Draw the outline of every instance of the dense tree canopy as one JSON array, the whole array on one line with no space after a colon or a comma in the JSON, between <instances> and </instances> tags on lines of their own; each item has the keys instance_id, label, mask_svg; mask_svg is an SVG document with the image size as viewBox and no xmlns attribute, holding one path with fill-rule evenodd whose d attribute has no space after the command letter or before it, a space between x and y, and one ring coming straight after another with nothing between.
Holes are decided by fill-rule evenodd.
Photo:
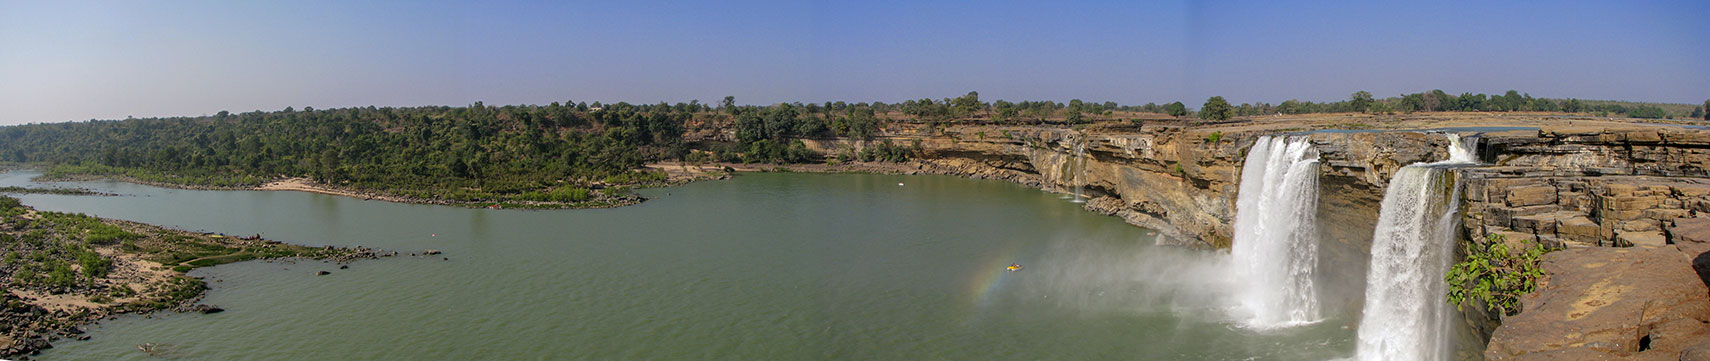
<instances>
[{"instance_id":1,"label":"dense tree canopy","mask_svg":"<svg viewBox=\"0 0 1710 361\"><path fill-rule=\"evenodd\" d=\"M1368 110L1373 103L1373 98L1371 93L1362 90L1354 93L1350 96L1349 106L1352 111L1357 112L1364 112Z\"/></svg>"},{"instance_id":2,"label":"dense tree canopy","mask_svg":"<svg viewBox=\"0 0 1710 361\"><path fill-rule=\"evenodd\" d=\"M1188 112L1184 104L1178 101L1169 104L1164 107L1168 115L1175 116L1179 117L1187 115Z\"/></svg>"},{"instance_id":3,"label":"dense tree canopy","mask_svg":"<svg viewBox=\"0 0 1710 361\"><path fill-rule=\"evenodd\" d=\"M1199 112L1199 118L1209 120L1227 120L1233 116L1233 110L1228 102L1222 96L1213 96L1206 101Z\"/></svg>"}]
</instances>

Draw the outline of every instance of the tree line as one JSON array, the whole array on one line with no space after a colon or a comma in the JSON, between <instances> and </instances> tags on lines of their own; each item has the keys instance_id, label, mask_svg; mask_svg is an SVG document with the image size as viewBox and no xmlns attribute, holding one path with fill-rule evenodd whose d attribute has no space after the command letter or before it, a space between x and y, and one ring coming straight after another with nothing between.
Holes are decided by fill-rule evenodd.
<instances>
[{"instance_id":1,"label":"tree line","mask_svg":"<svg viewBox=\"0 0 1710 361\"><path fill-rule=\"evenodd\" d=\"M432 199L474 199L533 190L588 186L614 176L622 176L649 160L677 158L688 150L682 140L683 125L699 107L625 104L605 105L487 106L478 102L469 107L353 108L321 110L309 109L234 114L223 111L212 116L138 119L23 125L0 128L0 161L56 164L62 173L124 175L150 181L209 186L253 186L278 177L307 176L326 184L344 184ZM559 184L564 179L578 180L577 184Z\"/></svg>"}]
</instances>

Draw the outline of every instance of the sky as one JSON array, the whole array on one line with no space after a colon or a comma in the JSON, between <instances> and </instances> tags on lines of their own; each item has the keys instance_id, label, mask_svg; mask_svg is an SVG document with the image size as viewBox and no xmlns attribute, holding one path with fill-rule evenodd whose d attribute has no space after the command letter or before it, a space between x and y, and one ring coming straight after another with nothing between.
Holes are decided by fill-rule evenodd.
<instances>
[{"instance_id":1,"label":"sky","mask_svg":"<svg viewBox=\"0 0 1710 361\"><path fill-rule=\"evenodd\" d=\"M983 99L1113 101L1124 104L1182 101L1192 107L1216 94L1236 103L1340 100L1361 89L1382 97L1438 89L1453 93L1499 93L1513 88L1538 97L1701 103L1710 97L1710 1L1060 1L1039 3L998 1L564 1L560 2L318 1L191 1L0 1L0 125L136 117L179 116L309 107L541 104L566 101L643 103L700 101L715 104L728 94L742 104L839 101L862 102L954 97L977 90Z\"/></svg>"}]
</instances>

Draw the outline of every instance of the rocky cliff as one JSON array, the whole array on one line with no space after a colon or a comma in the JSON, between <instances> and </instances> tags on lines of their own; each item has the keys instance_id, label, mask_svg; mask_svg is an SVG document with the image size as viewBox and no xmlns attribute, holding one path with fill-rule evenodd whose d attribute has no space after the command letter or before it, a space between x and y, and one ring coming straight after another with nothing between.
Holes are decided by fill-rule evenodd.
<instances>
[{"instance_id":1,"label":"rocky cliff","mask_svg":"<svg viewBox=\"0 0 1710 361\"><path fill-rule=\"evenodd\" d=\"M1710 164L1710 133L1679 127L1616 129L1546 127L1534 133L1499 134L1486 138L1486 157L1492 165L1466 171L1465 227L1468 238L1497 234L1512 242L1534 240L1566 249L1546 256L1547 285L1523 300L1524 312L1507 320L1491 337L1486 359L1608 358L1681 359L1681 354L1710 339L1710 302L1705 285L1710 278L1710 244L1710 218L1699 218L1710 209L1710 181L1705 170Z\"/></svg>"}]
</instances>

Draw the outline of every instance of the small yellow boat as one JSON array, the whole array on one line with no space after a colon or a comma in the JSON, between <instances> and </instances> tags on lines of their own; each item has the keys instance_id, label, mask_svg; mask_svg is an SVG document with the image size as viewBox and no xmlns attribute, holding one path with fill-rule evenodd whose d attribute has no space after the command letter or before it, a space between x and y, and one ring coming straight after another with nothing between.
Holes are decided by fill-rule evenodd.
<instances>
[{"instance_id":1,"label":"small yellow boat","mask_svg":"<svg viewBox=\"0 0 1710 361\"><path fill-rule=\"evenodd\" d=\"M1013 264L1007 267L1008 272L1009 271L1016 271L1020 270L1024 267L1018 264Z\"/></svg>"}]
</instances>

